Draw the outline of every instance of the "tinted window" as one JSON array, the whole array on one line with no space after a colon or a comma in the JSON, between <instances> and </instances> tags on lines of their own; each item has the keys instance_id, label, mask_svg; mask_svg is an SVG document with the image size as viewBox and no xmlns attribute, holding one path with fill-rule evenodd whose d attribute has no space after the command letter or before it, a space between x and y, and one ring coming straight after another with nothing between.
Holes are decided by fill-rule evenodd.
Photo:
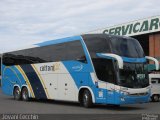
<instances>
[{"instance_id":1,"label":"tinted window","mask_svg":"<svg viewBox=\"0 0 160 120\"><path fill-rule=\"evenodd\" d=\"M12 65L29 64L39 63L50 62L60 61L69 60L76 60L81 58L85 56L81 43L79 40L74 41L70 42L69 42L52 45L41 47L34 48L28 49L12 52L7 53L3 55L3 64L8 65Z\"/></svg>"},{"instance_id":2,"label":"tinted window","mask_svg":"<svg viewBox=\"0 0 160 120\"><path fill-rule=\"evenodd\" d=\"M151 81L152 84L156 83L156 81Z\"/></svg>"},{"instance_id":3,"label":"tinted window","mask_svg":"<svg viewBox=\"0 0 160 120\"><path fill-rule=\"evenodd\" d=\"M130 63L124 62L123 69L121 69L119 70L120 86L131 88L143 88L148 86L149 84L148 75L148 71L145 69L144 68L145 64L143 63Z\"/></svg>"},{"instance_id":4,"label":"tinted window","mask_svg":"<svg viewBox=\"0 0 160 120\"><path fill-rule=\"evenodd\" d=\"M152 78L152 83L155 82L155 84L157 80L157 83L160 83L160 78Z\"/></svg>"},{"instance_id":5,"label":"tinted window","mask_svg":"<svg viewBox=\"0 0 160 120\"><path fill-rule=\"evenodd\" d=\"M96 58L96 53L110 53L110 49L109 42L106 37L105 35L84 35L83 38L86 45L88 49L91 56L91 58Z\"/></svg>"},{"instance_id":6,"label":"tinted window","mask_svg":"<svg viewBox=\"0 0 160 120\"><path fill-rule=\"evenodd\" d=\"M95 59L92 59L95 70L97 75L98 79L106 82L113 83L115 84L116 82L116 76L113 63L114 61L110 59L97 58L93 58Z\"/></svg>"},{"instance_id":7,"label":"tinted window","mask_svg":"<svg viewBox=\"0 0 160 120\"><path fill-rule=\"evenodd\" d=\"M113 61L112 59L106 59L100 58L96 56L96 53L111 53L109 37L106 35L101 34L97 34L95 35L83 35L83 38L86 45L91 56L92 61L98 78L99 80L111 83L116 83L116 78Z\"/></svg>"},{"instance_id":8,"label":"tinted window","mask_svg":"<svg viewBox=\"0 0 160 120\"><path fill-rule=\"evenodd\" d=\"M144 53L142 48L138 41L134 39L130 38L125 38L119 37L113 36L115 37L111 37L112 51L114 54L117 54L121 56L135 58L139 58L144 57Z\"/></svg>"}]
</instances>

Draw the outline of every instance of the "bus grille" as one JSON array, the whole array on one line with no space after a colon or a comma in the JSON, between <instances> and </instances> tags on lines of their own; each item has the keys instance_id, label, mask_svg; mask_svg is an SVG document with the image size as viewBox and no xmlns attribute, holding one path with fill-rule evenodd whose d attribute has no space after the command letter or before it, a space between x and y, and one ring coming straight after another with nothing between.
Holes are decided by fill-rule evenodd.
<instances>
[{"instance_id":1,"label":"bus grille","mask_svg":"<svg viewBox=\"0 0 160 120\"><path fill-rule=\"evenodd\" d=\"M146 93L140 93L128 94L131 96L144 96L148 94L148 92L144 92Z\"/></svg>"}]
</instances>

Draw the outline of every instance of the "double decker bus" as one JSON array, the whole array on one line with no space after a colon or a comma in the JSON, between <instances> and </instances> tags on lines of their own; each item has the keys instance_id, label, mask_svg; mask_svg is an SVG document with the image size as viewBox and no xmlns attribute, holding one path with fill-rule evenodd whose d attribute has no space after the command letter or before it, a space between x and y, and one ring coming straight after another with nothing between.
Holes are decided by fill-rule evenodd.
<instances>
[{"instance_id":1,"label":"double decker bus","mask_svg":"<svg viewBox=\"0 0 160 120\"><path fill-rule=\"evenodd\" d=\"M2 55L2 87L3 93L14 97L14 99L27 101L31 98L42 99L48 99L78 102L85 107L90 107L94 104L105 104L120 105L127 104L144 103L149 101L150 95L150 89L148 75L147 70L144 68L147 64L147 59L151 59L145 56L143 50L141 46L137 40L129 37L125 37L102 34L86 34L84 35L71 37L55 40L48 41L36 44L32 47L10 52L7 52Z\"/></svg>"}]
</instances>

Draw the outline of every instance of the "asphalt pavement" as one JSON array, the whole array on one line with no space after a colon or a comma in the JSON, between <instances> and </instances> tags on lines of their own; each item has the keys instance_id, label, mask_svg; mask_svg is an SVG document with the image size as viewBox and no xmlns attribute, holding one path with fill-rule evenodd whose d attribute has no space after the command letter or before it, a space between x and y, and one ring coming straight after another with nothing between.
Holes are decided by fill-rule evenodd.
<instances>
[{"instance_id":1,"label":"asphalt pavement","mask_svg":"<svg viewBox=\"0 0 160 120\"><path fill-rule=\"evenodd\" d=\"M43 115L40 117L47 117L47 115L49 119L48 113L51 116L49 117L64 118L67 120L67 116L68 116L70 120L71 120L71 118L78 120L81 119L81 120L86 118L86 119L91 117L95 119L93 120L96 120L96 118L101 120L107 117L108 118L118 120L126 118L131 120L134 119L134 120L138 118L141 119L145 115L151 115L151 116L160 114L160 102L153 102L141 104L121 105L123 106L117 107L109 105L96 105L92 108L85 108L81 107L78 103L64 102L60 101L44 100L32 100L28 102L21 101L17 101L13 99L13 96L7 96L2 93L1 88L0 90L0 110L1 116L0 118L2 118L2 115L9 114L36 114Z\"/></svg>"}]
</instances>

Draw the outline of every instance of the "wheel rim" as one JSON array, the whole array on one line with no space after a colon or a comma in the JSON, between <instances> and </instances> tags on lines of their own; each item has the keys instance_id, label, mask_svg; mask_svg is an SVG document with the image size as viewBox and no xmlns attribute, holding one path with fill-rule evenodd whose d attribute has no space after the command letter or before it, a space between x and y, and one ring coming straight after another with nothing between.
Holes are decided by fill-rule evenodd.
<instances>
[{"instance_id":1,"label":"wheel rim","mask_svg":"<svg viewBox=\"0 0 160 120\"><path fill-rule=\"evenodd\" d=\"M23 90L22 95L23 100L27 100L28 98L28 94L27 90Z\"/></svg>"},{"instance_id":2,"label":"wheel rim","mask_svg":"<svg viewBox=\"0 0 160 120\"><path fill-rule=\"evenodd\" d=\"M155 102L156 101L160 100L159 99L159 98L156 94L154 97Z\"/></svg>"},{"instance_id":3,"label":"wheel rim","mask_svg":"<svg viewBox=\"0 0 160 120\"><path fill-rule=\"evenodd\" d=\"M22 95L23 99L26 100L27 98L27 92L25 90Z\"/></svg>"},{"instance_id":4,"label":"wheel rim","mask_svg":"<svg viewBox=\"0 0 160 120\"><path fill-rule=\"evenodd\" d=\"M83 102L85 106L86 105L88 101L88 95L86 93L83 98Z\"/></svg>"},{"instance_id":5,"label":"wheel rim","mask_svg":"<svg viewBox=\"0 0 160 120\"><path fill-rule=\"evenodd\" d=\"M17 87L17 89L15 89L15 93L14 94L16 99L18 99L20 95L20 91Z\"/></svg>"}]
</instances>

